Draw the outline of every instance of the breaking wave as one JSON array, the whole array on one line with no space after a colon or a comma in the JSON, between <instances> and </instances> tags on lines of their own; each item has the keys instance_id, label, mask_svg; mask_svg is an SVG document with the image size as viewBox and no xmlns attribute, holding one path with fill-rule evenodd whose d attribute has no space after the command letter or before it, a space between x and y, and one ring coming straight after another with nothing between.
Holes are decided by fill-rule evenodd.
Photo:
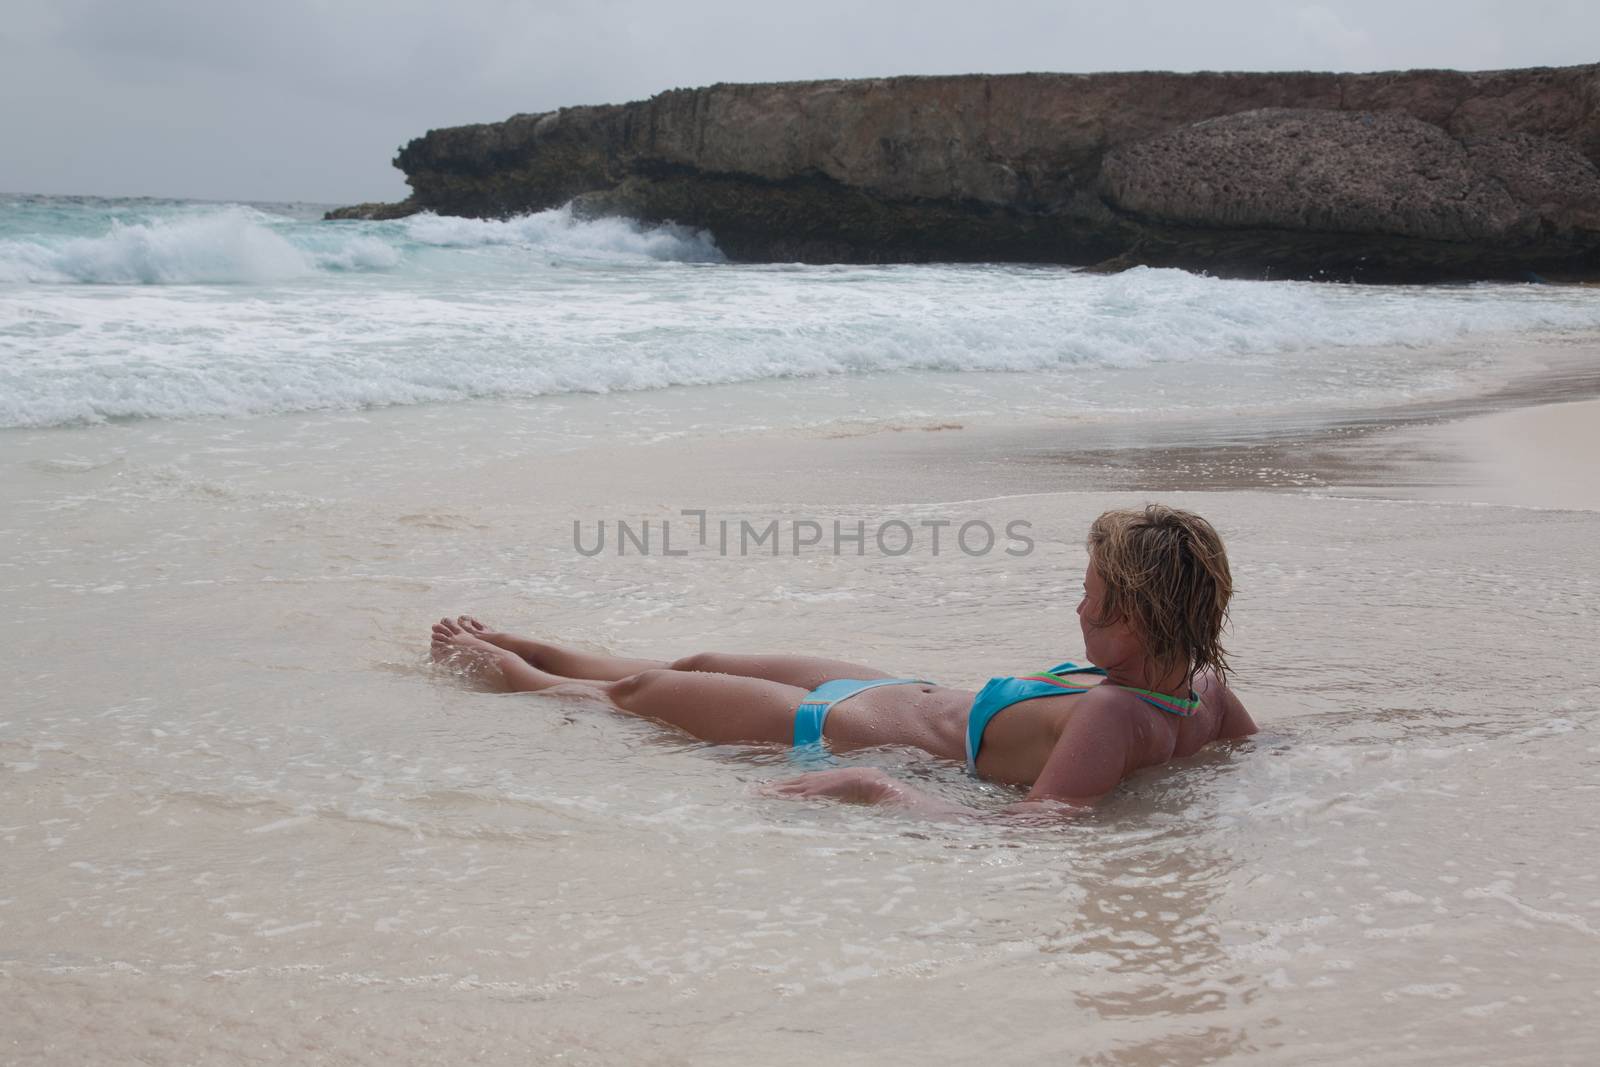
<instances>
[{"instance_id":1,"label":"breaking wave","mask_svg":"<svg viewBox=\"0 0 1600 1067\"><path fill-rule=\"evenodd\" d=\"M421 244L447 248L470 248L490 246L517 246L576 257L619 258L683 262L721 262L724 258L708 232L670 224L650 226L625 218L578 219L568 206L504 220L490 220L439 216L428 212L401 221L406 237Z\"/></svg>"},{"instance_id":2,"label":"breaking wave","mask_svg":"<svg viewBox=\"0 0 1600 1067\"><path fill-rule=\"evenodd\" d=\"M130 220L112 218L106 232L86 235L40 233L0 240L0 284L73 284L152 285L203 284L260 285L311 278L331 272L400 271L417 250L498 248L580 260L720 262L723 258L708 233L670 225L649 226L627 219L581 220L565 207L502 221L420 215L393 223L326 224L289 221L246 206L233 205Z\"/></svg>"},{"instance_id":3,"label":"breaking wave","mask_svg":"<svg viewBox=\"0 0 1600 1067\"><path fill-rule=\"evenodd\" d=\"M240 205L36 198L0 203L0 427L38 427L119 419L212 417L873 375L917 375L901 406L917 408L917 389L967 391L974 410L1187 409L1197 404L1331 404L1365 397L1371 406L1459 386L1475 365L1474 348L1547 335L1600 332L1600 293L1581 287L1514 285L1380 287L1217 280L1173 270L1136 269L1113 277L1055 268L960 265L855 266L727 265L706 233L619 219L582 220L565 208L502 221L437 217L333 223Z\"/></svg>"}]
</instances>

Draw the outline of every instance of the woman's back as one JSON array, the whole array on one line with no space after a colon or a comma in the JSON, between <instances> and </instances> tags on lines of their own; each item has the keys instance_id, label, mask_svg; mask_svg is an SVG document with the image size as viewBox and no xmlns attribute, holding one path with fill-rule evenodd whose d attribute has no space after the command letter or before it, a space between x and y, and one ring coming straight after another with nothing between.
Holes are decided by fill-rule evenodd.
<instances>
[{"instance_id":1,"label":"woman's back","mask_svg":"<svg viewBox=\"0 0 1600 1067\"><path fill-rule=\"evenodd\" d=\"M985 779L1026 787L1035 784L1072 717L1087 711L1106 709L1127 722L1129 771L1189 756L1211 742L1254 733L1254 726L1232 692L1210 671L1196 677L1193 693L1199 701L1191 714L1180 716L1161 711L1134 691L1104 682L1088 683L1088 692L1032 699L1012 705L989 721L977 761L978 774Z\"/></svg>"}]
</instances>

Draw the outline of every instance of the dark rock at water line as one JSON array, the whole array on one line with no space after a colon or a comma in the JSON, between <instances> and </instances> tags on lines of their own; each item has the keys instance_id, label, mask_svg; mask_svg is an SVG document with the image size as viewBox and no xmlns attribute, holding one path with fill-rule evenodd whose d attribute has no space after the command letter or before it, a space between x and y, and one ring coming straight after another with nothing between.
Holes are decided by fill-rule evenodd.
<instances>
[{"instance_id":1,"label":"dark rock at water line","mask_svg":"<svg viewBox=\"0 0 1600 1067\"><path fill-rule=\"evenodd\" d=\"M1389 281L1600 277L1600 65L1491 72L1419 71L1372 74L1042 74L888 78L679 89L631 104L573 108L430 132L404 146L396 159L414 193L404 203L341 209L330 217L388 218L425 210L451 215L502 217L571 204L581 216L618 215L707 229L734 260L825 262L1011 261L1121 268L1135 265L1176 266L1233 276Z\"/></svg>"},{"instance_id":2,"label":"dark rock at water line","mask_svg":"<svg viewBox=\"0 0 1600 1067\"><path fill-rule=\"evenodd\" d=\"M368 202L333 209L325 213L324 221L353 220L379 221L401 218L416 214L425 209L418 206L412 197L396 203Z\"/></svg>"}]
</instances>

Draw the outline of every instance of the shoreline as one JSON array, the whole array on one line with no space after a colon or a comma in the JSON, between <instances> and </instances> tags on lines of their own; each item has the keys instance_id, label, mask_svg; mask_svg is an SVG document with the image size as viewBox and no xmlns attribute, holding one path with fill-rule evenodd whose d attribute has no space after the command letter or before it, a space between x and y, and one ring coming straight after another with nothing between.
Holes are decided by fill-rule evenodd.
<instances>
[{"instance_id":1,"label":"shoreline","mask_svg":"<svg viewBox=\"0 0 1600 1067\"><path fill-rule=\"evenodd\" d=\"M1560 510L1600 511L1600 477L1596 473L1594 456L1600 455L1600 400L1588 399L1555 401L1482 415L1396 434L1395 446L1425 455L1437 451L1449 456L1434 484L1420 487L1429 498L1458 503ZM1449 478L1452 467L1459 477Z\"/></svg>"},{"instance_id":2,"label":"shoreline","mask_svg":"<svg viewBox=\"0 0 1600 1067\"><path fill-rule=\"evenodd\" d=\"M1585 413L1600 414L1600 366L1586 365L1587 345L1581 351L1567 351L1535 371L1520 373L1489 389L1411 402L1380 410L1334 409L1238 416L1206 414L1161 423L1113 417L1008 423L992 419L849 428L834 425L812 435L778 431L727 441L710 438L658 442L645 447L670 454L679 448L719 467L725 451L737 454L733 467L759 456L792 471L814 500L838 496L807 472L847 466L860 471L877 463L891 476L897 499L948 498L955 472L965 468L1000 497L1059 491L1038 481L1064 479L1074 492L1115 493L1266 491L1310 492L1337 491L1426 500L1594 510L1597 496L1585 478L1581 454L1600 448L1595 432L1584 424Z\"/></svg>"},{"instance_id":3,"label":"shoreline","mask_svg":"<svg viewBox=\"0 0 1600 1067\"><path fill-rule=\"evenodd\" d=\"M322 474L336 478L340 466L368 464L399 449L426 480L439 462L475 470L490 453L512 476L533 475L546 495L623 504L650 499L684 467L702 472L701 484L732 490L735 499L761 492L762 472L781 473L787 498L811 503L967 499L975 484L999 497L1055 491L1063 483L1080 492L1350 491L1373 495L1414 493L1443 501L1476 488L1479 501L1559 506L1567 489L1594 507L1577 453L1597 445L1580 414L1600 398L1600 366L1588 365L1600 337L1532 344L1516 357L1534 367L1501 366L1496 382L1380 409L1339 407L1147 416L1095 411L1056 419L953 415L869 422L841 415L837 395L887 390L893 378L803 380L823 421L818 424L707 430L706 413L740 400L742 392L779 392L785 383L758 382L614 394L579 394L256 415L242 418L142 419L0 431L19 455L48 466L61 449L123 463L153 447L205 454L226 440L225 452L242 445L287 450L286 458L326 464L325 438L339 439L351 448ZM626 412L609 416L606 437L565 441L544 431L544 412L552 408L582 426L585 408L602 418L620 403L654 420L637 439L610 429L630 419ZM255 473L286 490L293 482L265 463ZM611 468L601 485L587 473L595 462ZM1534 412L1562 408L1548 430ZM673 405L693 396L704 410Z\"/></svg>"}]
</instances>

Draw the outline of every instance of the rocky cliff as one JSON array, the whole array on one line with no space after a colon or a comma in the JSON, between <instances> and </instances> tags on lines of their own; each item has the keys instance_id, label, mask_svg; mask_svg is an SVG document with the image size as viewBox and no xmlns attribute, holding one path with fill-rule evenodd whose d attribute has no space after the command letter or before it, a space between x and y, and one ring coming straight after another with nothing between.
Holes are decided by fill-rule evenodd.
<instances>
[{"instance_id":1,"label":"rocky cliff","mask_svg":"<svg viewBox=\"0 0 1600 1067\"><path fill-rule=\"evenodd\" d=\"M414 192L405 203L342 209L329 217L370 217L425 210L454 215L503 216L574 203L577 210L708 228L734 260L827 262L1024 261L1106 266L1172 265L1230 275L1395 281L1463 278L1600 277L1600 65L1493 72L1418 71L1375 74L1131 74L915 77L678 89L626 105L566 108L489 124L434 130L406 145L395 160Z\"/></svg>"}]
</instances>

